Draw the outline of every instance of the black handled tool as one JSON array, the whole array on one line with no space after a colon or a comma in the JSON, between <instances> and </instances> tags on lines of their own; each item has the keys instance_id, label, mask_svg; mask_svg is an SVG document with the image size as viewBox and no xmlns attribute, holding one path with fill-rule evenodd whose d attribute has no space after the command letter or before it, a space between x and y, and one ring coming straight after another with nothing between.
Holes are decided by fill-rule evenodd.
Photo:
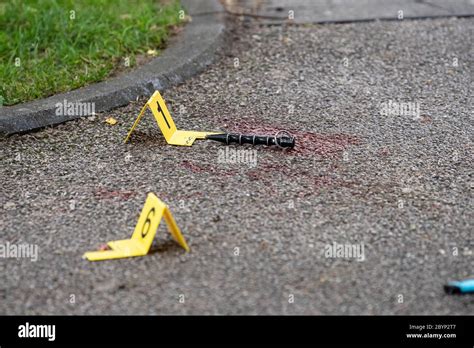
<instances>
[{"instance_id":1,"label":"black handled tool","mask_svg":"<svg viewBox=\"0 0 474 348\"><path fill-rule=\"evenodd\" d=\"M274 136L269 136L247 135L227 133L206 135L206 139L218 141L227 144L240 144L265 145L269 146L274 145L284 148L293 148L295 145L295 138L290 134L286 131L280 131ZM284 133L286 136L278 136L279 133Z\"/></svg>"}]
</instances>

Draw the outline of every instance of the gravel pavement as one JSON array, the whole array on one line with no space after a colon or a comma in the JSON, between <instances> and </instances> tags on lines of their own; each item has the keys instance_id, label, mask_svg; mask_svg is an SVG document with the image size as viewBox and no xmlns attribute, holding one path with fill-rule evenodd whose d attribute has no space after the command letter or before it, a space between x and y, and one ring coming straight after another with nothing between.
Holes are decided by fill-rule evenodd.
<instances>
[{"instance_id":1,"label":"gravel pavement","mask_svg":"<svg viewBox=\"0 0 474 348\"><path fill-rule=\"evenodd\" d=\"M474 12L474 2L470 0L393 0L224 0L228 5L229 10L235 13L243 12L259 19L259 23L274 24L284 21L291 16L293 23L303 24L308 23L325 23L361 21L376 19L393 20L412 18L417 18L447 16L472 16Z\"/></svg>"},{"instance_id":2,"label":"gravel pavement","mask_svg":"<svg viewBox=\"0 0 474 348\"><path fill-rule=\"evenodd\" d=\"M298 137L295 151L231 146L230 151L245 150L246 163L218 163L225 145L198 140L193 147L168 147L149 112L128 144L122 142L145 99L118 110L25 135L16 135L1 141L0 243L38 245L38 260L5 258L0 261L0 314L473 314L474 297L444 295L443 283L472 275L474 255L472 193L473 126L472 105L474 19L445 19L292 26L261 26L249 19L240 21L230 51L202 74L163 93L179 129L275 132L286 128ZM148 192L153 192L168 204L192 251L187 253L173 242L162 223L151 253L144 257L92 263L80 258L85 251L94 250L107 241L130 237ZM335 243L359 248L360 255L328 255L328 248ZM385 112L390 102L404 102L407 108ZM111 116L119 121L114 127L103 121Z\"/></svg>"}]
</instances>

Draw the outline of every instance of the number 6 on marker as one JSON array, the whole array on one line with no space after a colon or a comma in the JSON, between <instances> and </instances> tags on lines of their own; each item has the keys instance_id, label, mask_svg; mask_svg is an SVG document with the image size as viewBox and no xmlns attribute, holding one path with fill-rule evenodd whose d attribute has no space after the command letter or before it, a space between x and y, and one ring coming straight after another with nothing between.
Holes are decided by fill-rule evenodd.
<instances>
[{"instance_id":1,"label":"number 6 on marker","mask_svg":"<svg viewBox=\"0 0 474 348\"><path fill-rule=\"evenodd\" d=\"M157 230L162 218L164 218L169 230L176 242L182 246L188 252L189 248L166 204L159 200L157 196L152 193L149 193L137 223L131 239L112 241L107 243L112 250L98 251L85 253L83 257L91 261L95 261L146 255L150 249Z\"/></svg>"}]
</instances>

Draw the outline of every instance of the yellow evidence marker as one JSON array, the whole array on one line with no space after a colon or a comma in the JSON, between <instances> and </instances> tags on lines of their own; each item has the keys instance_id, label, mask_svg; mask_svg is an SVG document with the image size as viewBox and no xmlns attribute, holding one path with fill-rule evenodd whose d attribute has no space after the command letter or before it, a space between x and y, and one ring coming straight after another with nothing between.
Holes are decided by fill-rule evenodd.
<instances>
[{"instance_id":1,"label":"yellow evidence marker","mask_svg":"<svg viewBox=\"0 0 474 348\"><path fill-rule=\"evenodd\" d=\"M145 112L147 107L151 110L158 125L168 144L183 146L192 146L192 145L196 139L205 139L206 136L212 134L216 134L216 132L207 132L191 131L177 130L173 120L159 91L155 91L151 97L143 107L124 141L126 143L129 139L132 133L138 124L141 118Z\"/></svg>"},{"instance_id":2,"label":"yellow evidence marker","mask_svg":"<svg viewBox=\"0 0 474 348\"><path fill-rule=\"evenodd\" d=\"M189 248L167 205L160 200L155 194L149 193L131 239L112 241L107 243L111 250L87 252L82 257L91 261L96 261L132 257L146 255L149 251L162 217L164 217L165 221L168 226L169 230L175 241L187 251L189 251Z\"/></svg>"}]
</instances>

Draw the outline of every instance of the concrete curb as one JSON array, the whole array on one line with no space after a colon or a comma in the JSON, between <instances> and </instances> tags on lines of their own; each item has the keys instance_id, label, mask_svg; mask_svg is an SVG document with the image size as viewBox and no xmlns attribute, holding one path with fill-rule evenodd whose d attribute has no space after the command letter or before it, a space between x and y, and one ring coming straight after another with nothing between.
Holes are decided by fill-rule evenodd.
<instances>
[{"instance_id":1,"label":"concrete curb","mask_svg":"<svg viewBox=\"0 0 474 348\"><path fill-rule=\"evenodd\" d=\"M163 90L171 86L181 83L186 79L198 73L214 61L217 55L217 50L223 46L225 25L224 20L224 10L218 0L182 0L183 5L192 20L176 38L172 38L168 46L161 55L149 63L134 70L128 74L71 91L46 98L8 107L0 107L0 135L4 136L16 133L25 132L90 115L90 111L80 115L56 115L57 104L66 102L75 105L86 103L94 103L96 113L110 110L117 107L123 106L141 96L149 96L156 90Z\"/></svg>"}]
</instances>

